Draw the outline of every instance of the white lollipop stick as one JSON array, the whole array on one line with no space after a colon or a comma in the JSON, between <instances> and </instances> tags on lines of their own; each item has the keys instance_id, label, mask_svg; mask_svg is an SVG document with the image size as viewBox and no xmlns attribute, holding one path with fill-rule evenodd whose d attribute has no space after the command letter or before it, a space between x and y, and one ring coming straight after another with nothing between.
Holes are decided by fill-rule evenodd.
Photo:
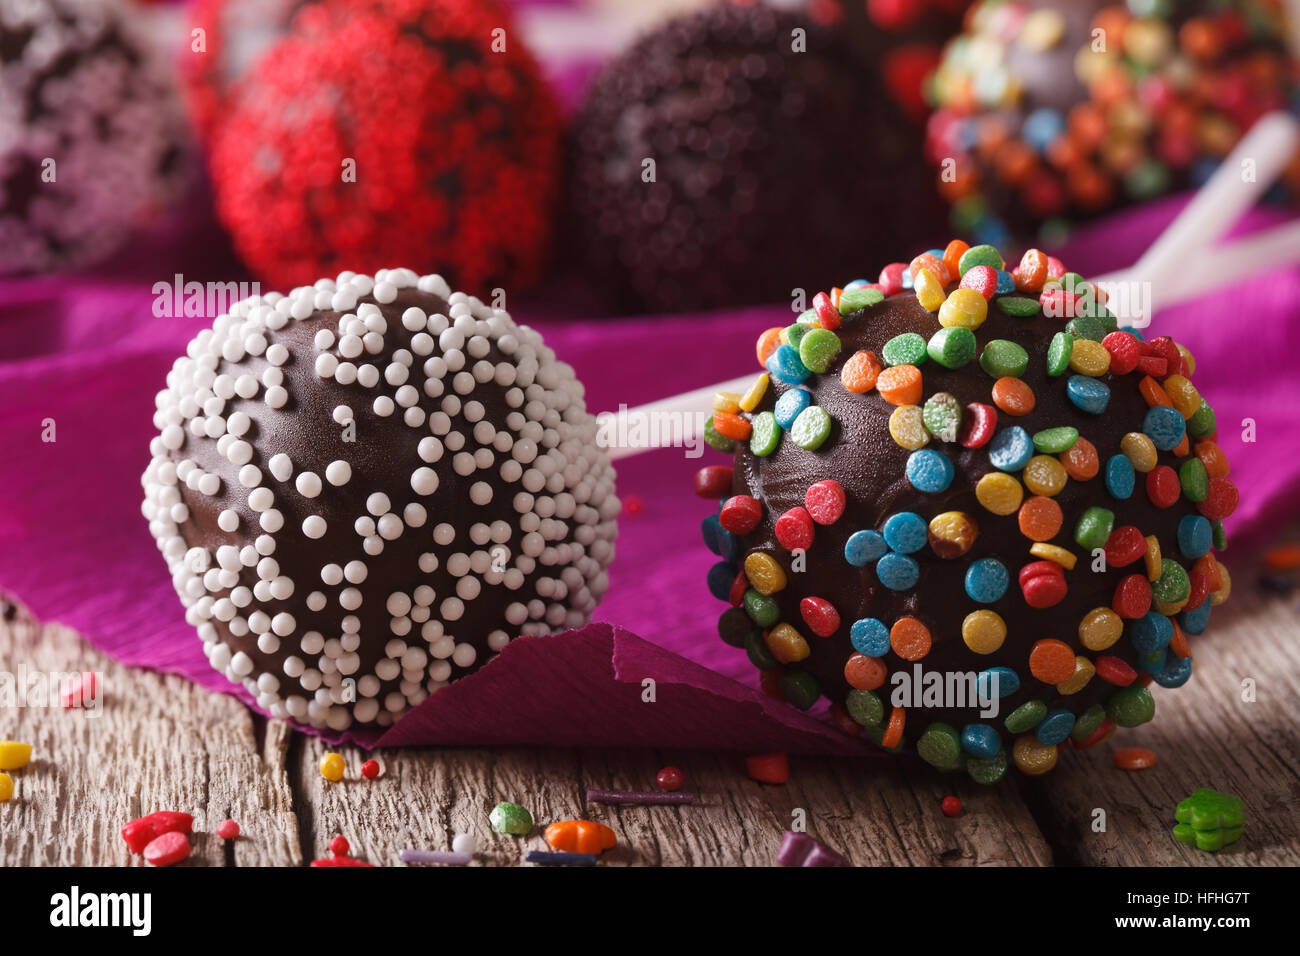
<instances>
[{"instance_id":1,"label":"white lollipop stick","mask_svg":"<svg viewBox=\"0 0 1300 956\"><path fill-rule=\"evenodd\" d=\"M1125 326L1144 326L1155 310L1225 288L1242 280L1300 262L1300 219L1219 247L1211 247L1276 179L1300 145L1300 123L1285 113L1274 113L1260 119L1178 217L1133 266L1091 280L1111 293L1108 304ZM661 447L696 447L716 392L744 393L753 382L756 373L620 412L603 414L600 441L616 459ZM1243 159L1255 162L1254 182L1242 181ZM669 441L646 441L655 431L668 432ZM668 429L654 422L673 423Z\"/></svg>"}]
</instances>

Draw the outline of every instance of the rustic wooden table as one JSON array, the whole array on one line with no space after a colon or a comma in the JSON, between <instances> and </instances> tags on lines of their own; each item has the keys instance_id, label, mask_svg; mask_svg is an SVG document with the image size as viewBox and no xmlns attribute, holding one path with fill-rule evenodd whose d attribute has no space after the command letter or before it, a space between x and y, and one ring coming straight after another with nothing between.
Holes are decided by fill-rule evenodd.
<instances>
[{"instance_id":1,"label":"rustic wooden table","mask_svg":"<svg viewBox=\"0 0 1300 956\"><path fill-rule=\"evenodd\" d=\"M986 789L901 759L885 766L848 759L792 759L792 780L782 787L759 784L746 777L740 754L695 752L451 749L394 750L376 754L386 771L374 782L359 778L364 751L346 747L347 776L342 784L328 784L315 768L326 745L277 721L262 721L231 697L203 690L182 678L123 668L62 626L40 623L14 605L0 622L0 670L103 671L106 697L99 717L57 708L0 709L0 737L33 743L33 761L14 776L15 798L0 806L0 865L143 865L117 835L124 821L158 809L186 810L196 817L190 866L297 866L324 855L334 834L346 834L355 856L376 864L397 865L401 848L448 849L455 833L478 834L481 864L519 864L528 850L545 848L538 829L524 840L492 834L486 814L501 799L525 803L539 822L586 816L614 827L620 844L604 858L612 865L772 865L782 833L801 809L810 834L842 852L856 865L1296 865L1300 856L1300 613L1290 601L1258 596L1244 574L1231 603L1218 611L1210 633L1193 641L1197 672L1192 685L1178 692L1159 692L1157 720L1122 736L1122 745L1151 747L1160 756L1157 768L1134 774L1112 768L1112 744L1069 756L1047 779L1014 779ZM1238 793L1247 804L1247 831L1239 843L1216 855L1191 849L1171 838L1172 807L1202 785ZM702 798L692 806L616 808L583 803L586 788L650 788L659 766L680 766ZM227 844L210 832L228 816L242 824L242 838ZM950 793L961 797L966 811L954 820L940 813L940 800ZM1243 700L1242 681L1256 683L1255 701Z\"/></svg>"}]
</instances>

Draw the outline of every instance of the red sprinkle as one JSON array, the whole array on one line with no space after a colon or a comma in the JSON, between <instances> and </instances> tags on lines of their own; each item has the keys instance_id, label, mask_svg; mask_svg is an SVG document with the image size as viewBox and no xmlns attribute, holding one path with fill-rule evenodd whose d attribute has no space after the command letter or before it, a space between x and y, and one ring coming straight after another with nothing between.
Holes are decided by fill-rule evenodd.
<instances>
[{"instance_id":1,"label":"red sprinkle","mask_svg":"<svg viewBox=\"0 0 1300 956\"><path fill-rule=\"evenodd\" d=\"M143 849L143 855L146 861L156 866L170 866L187 858L190 853L190 844L185 834L178 831L168 831L156 837Z\"/></svg>"},{"instance_id":2,"label":"red sprinkle","mask_svg":"<svg viewBox=\"0 0 1300 956\"><path fill-rule=\"evenodd\" d=\"M749 586L747 579L742 569L738 574L731 587L728 597L729 603L735 607L740 607L743 603L744 596Z\"/></svg>"},{"instance_id":3,"label":"red sprinkle","mask_svg":"<svg viewBox=\"0 0 1300 956\"><path fill-rule=\"evenodd\" d=\"M1151 586L1143 574L1131 574L1122 579L1116 587L1111 607L1122 619L1135 620L1142 617L1150 610L1152 597Z\"/></svg>"},{"instance_id":4,"label":"red sprinkle","mask_svg":"<svg viewBox=\"0 0 1300 956\"><path fill-rule=\"evenodd\" d=\"M786 753L770 753L746 758L746 769L748 774L752 779L762 782L775 784L786 783L789 779L789 772L788 759Z\"/></svg>"},{"instance_id":5,"label":"red sprinkle","mask_svg":"<svg viewBox=\"0 0 1300 956\"><path fill-rule=\"evenodd\" d=\"M1228 478L1209 478L1207 496L1204 501L1197 503L1197 508L1203 516L1211 520L1224 520L1234 512L1239 502L1239 493L1237 488Z\"/></svg>"},{"instance_id":6,"label":"red sprinkle","mask_svg":"<svg viewBox=\"0 0 1300 956\"><path fill-rule=\"evenodd\" d=\"M161 811L131 821L122 828L121 833L133 853L140 853L156 838L171 831L189 835L192 831L193 819L191 815L179 812Z\"/></svg>"},{"instance_id":7,"label":"red sprinkle","mask_svg":"<svg viewBox=\"0 0 1300 956\"><path fill-rule=\"evenodd\" d=\"M657 782L659 787L663 790L673 792L680 790L684 782L684 775L681 770L676 767L670 766L660 770L657 775Z\"/></svg>"},{"instance_id":8,"label":"red sprinkle","mask_svg":"<svg viewBox=\"0 0 1300 956\"><path fill-rule=\"evenodd\" d=\"M1094 663L1096 675L1114 686L1126 687L1138 677L1136 671L1123 660L1115 656L1105 655L1097 658Z\"/></svg>"},{"instance_id":9,"label":"red sprinkle","mask_svg":"<svg viewBox=\"0 0 1300 956\"><path fill-rule=\"evenodd\" d=\"M762 506L756 499L748 495L737 495L727 500L720 511L719 520L724 529L738 535L747 535L756 528L762 516Z\"/></svg>"},{"instance_id":10,"label":"red sprinkle","mask_svg":"<svg viewBox=\"0 0 1300 956\"><path fill-rule=\"evenodd\" d=\"M981 403L971 403L966 406L966 412L957 439L960 444L967 448L978 448L986 445L996 431L997 411L993 406Z\"/></svg>"},{"instance_id":11,"label":"red sprinkle","mask_svg":"<svg viewBox=\"0 0 1300 956\"><path fill-rule=\"evenodd\" d=\"M1131 372L1137 367L1141 354L1139 342L1131 333L1120 331L1109 333L1101 342L1110 355L1111 359L1109 369L1110 373L1116 375L1125 375Z\"/></svg>"},{"instance_id":12,"label":"red sprinkle","mask_svg":"<svg viewBox=\"0 0 1300 956\"><path fill-rule=\"evenodd\" d=\"M83 672L72 679L66 687L61 691L60 702L62 707L66 709L81 707L93 702L97 698L98 692L98 687L96 674L92 672Z\"/></svg>"},{"instance_id":13,"label":"red sprinkle","mask_svg":"<svg viewBox=\"0 0 1300 956\"><path fill-rule=\"evenodd\" d=\"M803 619L808 626L817 636L828 637L839 628L841 621L840 615L829 602L819 597L810 596L803 598L800 604L800 609Z\"/></svg>"},{"instance_id":14,"label":"red sprinkle","mask_svg":"<svg viewBox=\"0 0 1300 956\"><path fill-rule=\"evenodd\" d=\"M241 829L238 823L231 819L227 819L218 826L216 832L221 839L228 840L236 839L240 835Z\"/></svg>"},{"instance_id":15,"label":"red sprinkle","mask_svg":"<svg viewBox=\"0 0 1300 956\"><path fill-rule=\"evenodd\" d=\"M778 520L775 527L775 535L779 544L790 552L799 549L807 550L812 544L815 529L812 518L805 508L796 506L783 514Z\"/></svg>"},{"instance_id":16,"label":"red sprinkle","mask_svg":"<svg viewBox=\"0 0 1300 956\"><path fill-rule=\"evenodd\" d=\"M368 779L375 779L379 774L381 769L379 763L375 760L371 759L366 761L361 768L362 776Z\"/></svg>"},{"instance_id":17,"label":"red sprinkle","mask_svg":"<svg viewBox=\"0 0 1300 956\"><path fill-rule=\"evenodd\" d=\"M1178 475L1173 468L1167 465L1159 465L1147 473L1145 480L1147 494L1152 504L1159 508L1168 508L1177 502L1181 494L1181 487Z\"/></svg>"},{"instance_id":18,"label":"red sprinkle","mask_svg":"<svg viewBox=\"0 0 1300 956\"><path fill-rule=\"evenodd\" d=\"M845 492L838 482L827 479L812 484L805 493L805 507L814 521L822 525L830 525L837 521L842 515L845 509L846 499Z\"/></svg>"},{"instance_id":19,"label":"red sprinkle","mask_svg":"<svg viewBox=\"0 0 1300 956\"><path fill-rule=\"evenodd\" d=\"M1144 748L1125 748L1114 751L1113 761L1116 768L1131 771L1147 769L1155 766L1157 761L1156 754L1151 750Z\"/></svg>"},{"instance_id":20,"label":"red sprinkle","mask_svg":"<svg viewBox=\"0 0 1300 956\"><path fill-rule=\"evenodd\" d=\"M1093 733L1081 741L1074 741L1074 747L1078 750L1087 750L1102 743L1111 736L1115 729L1115 725L1110 718L1105 718Z\"/></svg>"},{"instance_id":21,"label":"red sprinkle","mask_svg":"<svg viewBox=\"0 0 1300 956\"><path fill-rule=\"evenodd\" d=\"M1068 592L1068 586L1061 565L1048 561L1037 561L1024 566L1019 573L1019 583L1026 602L1029 606L1039 609L1048 608L1060 602Z\"/></svg>"},{"instance_id":22,"label":"red sprinkle","mask_svg":"<svg viewBox=\"0 0 1300 956\"><path fill-rule=\"evenodd\" d=\"M996 270L986 265L977 265L967 270L966 274L962 277L959 286L961 288L972 289L978 292L987 300L991 300L996 293L998 278Z\"/></svg>"},{"instance_id":23,"label":"red sprinkle","mask_svg":"<svg viewBox=\"0 0 1300 956\"><path fill-rule=\"evenodd\" d=\"M814 298L813 306L818 322L823 329L834 331L842 324L840 314L829 296L823 292L818 292Z\"/></svg>"},{"instance_id":24,"label":"red sprinkle","mask_svg":"<svg viewBox=\"0 0 1300 956\"><path fill-rule=\"evenodd\" d=\"M1122 526L1114 529L1108 539L1104 549L1107 565L1111 567L1124 567L1144 556L1148 546L1145 538L1136 526Z\"/></svg>"},{"instance_id":25,"label":"red sprinkle","mask_svg":"<svg viewBox=\"0 0 1300 956\"><path fill-rule=\"evenodd\" d=\"M308 866L315 868L318 867L374 867L372 864L346 856L334 856L336 857L313 860Z\"/></svg>"},{"instance_id":26,"label":"red sprinkle","mask_svg":"<svg viewBox=\"0 0 1300 956\"><path fill-rule=\"evenodd\" d=\"M1060 278L1064 276L1066 272L1066 268L1061 260L1053 256L1047 256L1047 272L1049 278Z\"/></svg>"},{"instance_id":27,"label":"red sprinkle","mask_svg":"<svg viewBox=\"0 0 1300 956\"><path fill-rule=\"evenodd\" d=\"M954 796L946 796L941 803L941 809L945 816L952 818L960 816L962 812L963 808L961 800Z\"/></svg>"},{"instance_id":28,"label":"red sprinkle","mask_svg":"<svg viewBox=\"0 0 1300 956\"><path fill-rule=\"evenodd\" d=\"M1194 566L1189 575L1190 587L1189 596L1183 610L1191 611L1196 609L1200 606L1211 591L1209 575L1203 570Z\"/></svg>"},{"instance_id":29,"label":"red sprinkle","mask_svg":"<svg viewBox=\"0 0 1300 956\"><path fill-rule=\"evenodd\" d=\"M699 468L694 477L694 491L697 496L705 498L721 498L729 493L732 487L733 477L733 468L729 466L716 465Z\"/></svg>"},{"instance_id":30,"label":"red sprinkle","mask_svg":"<svg viewBox=\"0 0 1300 956\"><path fill-rule=\"evenodd\" d=\"M1168 367L1177 369L1182 359L1181 353L1173 339L1168 336L1160 336L1147 341L1147 355L1156 355L1164 358Z\"/></svg>"},{"instance_id":31,"label":"red sprinkle","mask_svg":"<svg viewBox=\"0 0 1300 956\"><path fill-rule=\"evenodd\" d=\"M1157 378L1163 378L1167 373L1167 362L1163 357L1146 355L1139 358L1135 369L1142 374L1151 376Z\"/></svg>"},{"instance_id":32,"label":"red sprinkle","mask_svg":"<svg viewBox=\"0 0 1300 956\"><path fill-rule=\"evenodd\" d=\"M350 850L350 845L347 839L341 835L337 835L330 841L329 848L332 854L337 857L347 856Z\"/></svg>"},{"instance_id":33,"label":"red sprinkle","mask_svg":"<svg viewBox=\"0 0 1300 956\"><path fill-rule=\"evenodd\" d=\"M903 291L902 278L907 269L907 264L899 262L888 264L882 269L878 278L878 283L885 295L892 295Z\"/></svg>"}]
</instances>

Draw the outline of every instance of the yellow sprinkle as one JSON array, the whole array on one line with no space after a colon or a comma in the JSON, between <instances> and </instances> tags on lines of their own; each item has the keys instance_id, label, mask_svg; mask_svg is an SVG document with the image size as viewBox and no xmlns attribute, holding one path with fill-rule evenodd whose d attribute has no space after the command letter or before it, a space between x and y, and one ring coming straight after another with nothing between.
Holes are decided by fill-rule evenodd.
<instances>
[{"instance_id":1,"label":"yellow sprinkle","mask_svg":"<svg viewBox=\"0 0 1300 956\"><path fill-rule=\"evenodd\" d=\"M973 289L957 288L948 295L939 312L940 325L946 327L964 327L973 330L979 329L987 317L988 303L984 296Z\"/></svg>"},{"instance_id":2,"label":"yellow sprinkle","mask_svg":"<svg viewBox=\"0 0 1300 956\"><path fill-rule=\"evenodd\" d=\"M970 550L978 536L978 526L972 517L964 512L955 511L941 513L932 518L928 526L928 536L931 548L937 556L946 559L953 559L963 556Z\"/></svg>"},{"instance_id":3,"label":"yellow sprinkle","mask_svg":"<svg viewBox=\"0 0 1300 956\"><path fill-rule=\"evenodd\" d=\"M1057 746L1042 744L1032 733L1017 737L1013 746L1012 756L1017 767L1026 775L1035 776L1047 773L1055 767L1058 755Z\"/></svg>"},{"instance_id":4,"label":"yellow sprinkle","mask_svg":"<svg viewBox=\"0 0 1300 956\"><path fill-rule=\"evenodd\" d=\"M768 374L760 374L739 401L740 408L747 412L752 412L760 404L767 390L770 380Z\"/></svg>"},{"instance_id":5,"label":"yellow sprinkle","mask_svg":"<svg viewBox=\"0 0 1300 956\"><path fill-rule=\"evenodd\" d=\"M889 429L891 436L899 446L911 450L917 450L928 443L930 436L924 425L922 408L915 405L899 405L891 414L889 421Z\"/></svg>"},{"instance_id":6,"label":"yellow sprinkle","mask_svg":"<svg viewBox=\"0 0 1300 956\"><path fill-rule=\"evenodd\" d=\"M1041 559L1051 561L1058 564L1067 570L1072 570L1076 563L1076 556L1067 549L1054 545L1042 542L1037 542L1030 547L1030 554Z\"/></svg>"},{"instance_id":7,"label":"yellow sprinkle","mask_svg":"<svg viewBox=\"0 0 1300 956\"><path fill-rule=\"evenodd\" d=\"M745 574L751 586L761 594L770 595L782 590L787 584L785 572L770 554L758 551L747 556L744 563Z\"/></svg>"},{"instance_id":8,"label":"yellow sprinkle","mask_svg":"<svg viewBox=\"0 0 1300 956\"><path fill-rule=\"evenodd\" d=\"M945 296L943 287L937 276L929 269L919 269L914 281L914 289L918 302L929 311L933 312L937 310L944 304Z\"/></svg>"},{"instance_id":9,"label":"yellow sprinkle","mask_svg":"<svg viewBox=\"0 0 1300 956\"><path fill-rule=\"evenodd\" d=\"M724 413L737 414L740 410L739 395L735 393L723 392L715 393L712 405L714 411Z\"/></svg>"},{"instance_id":10,"label":"yellow sprinkle","mask_svg":"<svg viewBox=\"0 0 1300 956\"><path fill-rule=\"evenodd\" d=\"M793 663L806 659L810 654L810 648L807 641L795 628L785 623L779 623L769 631L765 639L768 648L776 659L783 664Z\"/></svg>"},{"instance_id":11,"label":"yellow sprinkle","mask_svg":"<svg viewBox=\"0 0 1300 956\"><path fill-rule=\"evenodd\" d=\"M1156 582L1162 575L1163 568L1161 550L1159 542L1155 535L1150 535L1145 538L1147 545L1147 550L1144 556L1144 561L1149 581Z\"/></svg>"},{"instance_id":12,"label":"yellow sprinkle","mask_svg":"<svg viewBox=\"0 0 1300 956\"><path fill-rule=\"evenodd\" d=\"M27 765L30 759L32 749L32 745L4 739L0 744L0 771L5 771L19 769Z\"/></svg>"},{"instance_id":13,"label":"yellow sprinkle","mask_svg":"<svg viewBox=\"0 0 1300 956\"><path fill-rule=\"evenodd\" d=\"M1119 639L1123 631L1123 620L1109 607L1097 607L1084 615L1078 626L1078 636L1085 649L1098 652L1108 649Z\"/></svg>"},{"instance_id":14,"label":"yellow sprinkle","mask_svg":"<svg viewBox=\"0 0 1300 956\"><path fill-rule=\"evenodd\" d=\"M1177 602L1166 602L1153 599L1152 607L1155 611L1166 616L1171 616L1181 612L1188 602L1189 597Z\"/></svg>"},{"instance_id":15,"label":"yellow sprinkle","mask_svg":"<svg viewBox=\"0 0 1300 956\"><path fill-rule=\"evenodd\" d=\"M778 335L778 342L782 344L789 344L789 340L788 331L789 327L787 326L780 331Z\"/></svg>"},{"instance_id":16,"label":"yellow sprinkle","mask_svg":"<svg viewBox=\"0 0 1300 956\"><path fill-rule=\"evenodd\" d=\"M982 609L970 613L965 617L961 629L963 640L970 650L978 654L991 654L1001 647L1007 635L1007 628L1003 617L990 610Z\"/></svg>"},{"instance_id":17,"label":"yellow sprinkle","mask_svg":"<svg viewBox=\"0 0 1300 956\"><path fill-rule=\"evenodd\" d=\"M1196 365L1195 359L1192 353L1184 346L1180 344L1175 344L1178 350L1186 362L1187 368L1189 374L1194 374Z\"/></svg>"},{"instance_id":18,"label":"yellow sprinkle","mask_svg":"<svg viewBox=\"0 0 1300 956\"><path fill-rule=\"evenodd\" d=\"M1070 368L1077 373L1093 377L1101 376L1108 371L1110 363L1110 354L1101 343L1087 339L1076 339L1073 344L1070 361Z\"/></svg>"},{"instance_id":19,"label":"yellow sprinkle","mask_svg":"<svg viewBox=\"0 0 1300 956\"><path fill-rule=\"evenodd\" d=\"M334 752L327 752L320 757L319 768L321 775L332 782L337 782L343 779L345 765L342 756Z\"/></svg>"},{"instance_id":20,"label":"yellow sprinkle","mask_svg":"<svg viewBox=\"0 0 1300 956\"><path fill-rule=\"evenodd\" d=\"M1070 678L1056 685L1057 692L1064 696L1072 695L1082 690L1090 681L1095 674L1095 667L1089 659L1083 656L1076 656L1075 670Z\"/></svg>"},{"instance_id":21,"label":"yellow sprinkle","mask_svg":"<svg viewBox=\"0 0 1300 956\"><path fill-rule=\"evenodd\" d=\"M1057 458L1047 455L1034 455L1026 465L1022 473L1022 478L1026 487L1034 494L1051 497L1063 490L1068 480L1068 474L1065 468Z\"/></svg>"},{"instance_id":22,"label":"yellow sprinkle","mask_svg":"<svg viewBox=\"0 0 1300 956\"><path fill-rule=\"evenodd\" d=\"M1137 432L1130 432L1121 439L1120 450L1129 460L1136 471L1145 474L1154 469L1158 460L1157 451L1151 439L1143 433Z\"/></svg>"},{"instance_id":23,"label":"yellow sprinkle","mask_svg":"<svg viewBox=\"0 0 1300 956\"><path fill-rule=\"evenodd\" d=\"M1201 397L1198 391L1188 378L1180 375L1171 375L1164 379L1162 385L1174 408L1181 414L1184 419L1189 419L1200 409Z\"/></svg>"},{"instance_id":24,"label":"yellow sprinkle","mask_svg":"<svg viewBox=\"0 0 1300 956\"><path fill-rule=\"evenodd\" d=\"M1227 568L1220 562L1216 560L1221 580L1221 585L1219 590L1211 593L1210 598L1212 606L1218 606L1225 602L1230 596L1232 583Z\"/></svg>"},{"instance_id":25,"label":"yellow sprinkle","mask_svg":"<svg viewBox=\"0 0 1300 956\"><path fill-rule=\"evenodd\" d=\"M984 508L994 514L1003 516L1015 513L1020 507L1023 497L1023 489L1019 481L1011 475L999 472L991 472L980 478L975 491L977 499Z\"/></svg>"},{"instance_id":26,"label":"yellow sprinkle","mask_svg":"<svg viewBox=\"0 0 1300 956\"><path fill-rule=\"evenodd\" d=\"M6 802L11 799L14 791L14 786L12 778L6 773L0 773L0 802Z\"/></svg>"}]
</instances>

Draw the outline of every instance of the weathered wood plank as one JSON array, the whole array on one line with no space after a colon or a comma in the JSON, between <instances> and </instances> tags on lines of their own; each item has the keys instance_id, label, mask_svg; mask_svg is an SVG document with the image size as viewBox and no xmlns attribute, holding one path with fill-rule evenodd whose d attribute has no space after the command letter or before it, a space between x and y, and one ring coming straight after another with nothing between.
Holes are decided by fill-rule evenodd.
<instances>
[{"instance_id":1,"label":"weathered wood plank","mask_svg":"<svg viewBox=\"0 0 1300 956\"><path fill-rule=\"evenodd\" d=\"M155 810L182 810L195 816L191 865L296 865L302 861L298 830L286 769L289 730L273 723L259 745L251 712L231 697L206 691L186 680L123 667L85 643L75 632L57 625L42 625L20 609L14 609L12 620L0 621L0 669L16 675L24 664L28 673L101 672L104 703L98 715L55 707L0 708L0 737L33 744L33 759L27 767L13 772L15 798L0 806L0 865L143 865L142 858L132 855L118 833L124 822ZM227 815L241 822L244 836L229 848L211 832Z\"/></svg>"},{"instance_id":2,"label":"weathered wood plank","mask_svg":"<svg viewBox=\"0 0 1300 956\"><path fill-rule=\"evenodd\" d=\"M849 759L794 758L790 783L775 787L748 779L740 755L699 752L441 749L380 752L385 774L372 782L359 777L365 752L344 748L348 776L338 785L321 778L316 766L328 746L312 738L302 748L299 771L304 802L313 807L311 843L316 856L328 855L328 842L337 833L347 836L355 855L374 863L394 865L402 848L448 849L457 832L477 835L483 863L518 864L529 850L545 850L540 826L525 840L492 833L487 819L491 808L502 799L524 804L540 824L571 818L593 819L613 827L620 845L604 857L608 865L773 865L782 834L800 809L808 832L860 865L1045 865L1051 855L1019 795L1009 786L989 790L964 782L937 778L922 768L904 765L888 768ZM658 768L671 764L681 768L700 802L684 807L616 807L585 803L586 789L652 789ZM956 820L943 817L938 804L950 791L962 796L968 812Z\"/></svg>"},{"instance_id":3,"label":"weathered wood plank","mask_svg":"<svg viewBox=\"0 0 1300 956\"><path fill-rule=\"evenodd\" d=\"M1300 614L1291 601L1261 598L1243 572L1231 602L1218 610L1207 634L1190 639L1195 667L1191 684L1174 691L1153 687L1158 709L1153 723L1121 733L1099 749L1076 754L1043 779L1039 821L1058 852L1058 862L1098 865L1294 866L1300 863ZM1178 802L1201 786L1232 793L1244 799L1247 819L1242 840L1217 854L1187 847L1172 837L1173 811ZM1114 769L1112 751L1127 746L1148 747L1158 755L1157 767L1137 773ZM1093 813L1100 808L1107 814L1106 832L1092 832ZM1258 696L1254 703L1243 701L1243 680L1254 679Z\"/></svg>"}]
</instances>

